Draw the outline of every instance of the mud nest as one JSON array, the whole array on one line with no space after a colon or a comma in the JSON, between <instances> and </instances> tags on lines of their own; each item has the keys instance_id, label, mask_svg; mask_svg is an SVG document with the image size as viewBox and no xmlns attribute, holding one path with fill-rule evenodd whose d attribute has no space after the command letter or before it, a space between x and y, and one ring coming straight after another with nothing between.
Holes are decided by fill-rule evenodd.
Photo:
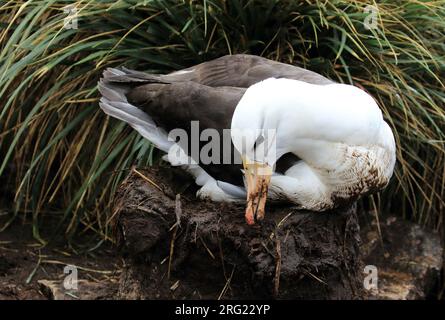
<instances>
[{"instance_id":1,"label":"mud nest","mask_svg":"<svg viewBox=\"0 0 445 320\"><path fill-rule=\"evenodd\" d=\"M224 203L215 203L197 200L195 196L196 190L190 177L181 171L167 167L155 167L142 171L133 170L118 190L113 218L118 246L126 264L120 282L119 297L125 299L353 299L362 298L362 265L359 253L360 238L355 205L323 213L314 213L298 211L288 206L268 206L265 219L259 224L249 227L244 220L244 206Z\"/></svg>"}]
</instances>

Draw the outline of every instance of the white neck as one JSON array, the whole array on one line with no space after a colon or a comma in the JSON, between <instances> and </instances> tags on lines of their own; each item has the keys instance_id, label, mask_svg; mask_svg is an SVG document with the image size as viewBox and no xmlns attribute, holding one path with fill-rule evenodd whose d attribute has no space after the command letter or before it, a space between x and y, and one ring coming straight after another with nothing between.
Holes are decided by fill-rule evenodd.
<instances>
[{"instance_id":1,"label":"white neck","mask_svg":"<svg viewBox=\"0 0 445 320\"><path fill-rule=\"evenodd\" d=\"M292 152L303 159L310 160L321 159L329 156L325 149L327 145L342 144L354 146L366 146L376 144L386 148L394 150L394 139L391 131L384 121L380 110L373 98L364 91L354 86L341 84L315 85L296 80L271 78L251 86L246 92L237 106L232 121L232 129L277 129L277 157L288 152Z\"/></svg>"}]
</instances>

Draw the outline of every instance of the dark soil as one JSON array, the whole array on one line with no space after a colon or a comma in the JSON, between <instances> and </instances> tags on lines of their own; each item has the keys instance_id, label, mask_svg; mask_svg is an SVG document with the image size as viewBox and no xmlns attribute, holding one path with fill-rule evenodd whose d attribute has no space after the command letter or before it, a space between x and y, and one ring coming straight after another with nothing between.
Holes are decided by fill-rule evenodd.
<instances>
[{"instance_id":1,"label":"dark soil","mask_svg":"<svg viewBox=\"0 0 445 320\"><path fill-rule=\"evenodd\" d=\"M80 285L80 292L71 294L68 298L73 299L86 297L93 299L109 299L115 296L118 286L118 281L121 268L121 260L115 254L115 250L108 245L104 245L90 253L86 254L75 253L63 240L51 242L44 247L32 237L32 230L30 224L17 221L0 234L0 300L43 299L49 299L54 298L49 290L39 283L40 280L51 280L57 283L62 283L67 274L64 274L64 266L69 265L74 265L78 267L78 278L88 284L99 284L106 290L101 290L100 295L88 292L87 287ZM6 220L7 216L0 216L0 227Z\"/></svg>"}]
</instances>

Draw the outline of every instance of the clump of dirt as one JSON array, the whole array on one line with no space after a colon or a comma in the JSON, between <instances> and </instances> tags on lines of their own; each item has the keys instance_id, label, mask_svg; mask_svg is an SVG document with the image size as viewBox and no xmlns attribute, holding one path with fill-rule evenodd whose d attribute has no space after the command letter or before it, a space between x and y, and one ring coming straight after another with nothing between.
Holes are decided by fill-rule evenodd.
<instances>
[{"instance_id":1,"label":"clump of dirt","mask_svg":"<svg viewBox=\"0 0 445 320\"><path fill-rule=\"evenodd\" d=\"M288 299L353 299L362 297L362 271L359 249L360 238L355 206L346 207L335 211L317 214L299 211L286 206L275 205L268 207L265 220L254 226L248 226L244 219L244 206L203 201L197 201L192 188L184 190L186 182L179 184L177 179L169 179L174 170L162 168L152 168L147 171L135 173L129 176L118 192L116 224L116 234L126 263L119 292L120 298L177 299L265 299L269 298Z\"/></svg>"}]
</instances>

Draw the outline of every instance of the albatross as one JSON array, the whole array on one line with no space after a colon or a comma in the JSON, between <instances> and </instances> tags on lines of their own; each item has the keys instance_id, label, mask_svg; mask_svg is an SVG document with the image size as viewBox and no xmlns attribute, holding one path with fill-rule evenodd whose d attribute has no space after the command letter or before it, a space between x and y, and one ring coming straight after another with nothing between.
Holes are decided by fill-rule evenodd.
<instances>
[{"instance_id":1,"label":"albatross","mask_svg":"<svg viewBox=\"0 0 445 320\"><path fill-rule=\"evenodd\" d=\"M169 132L179 128L191 134L193 121L199 122L199 133L211 128L222 135L230 128L231 147L229 151L241 157L241 162L228 163L222 162L202 163L167 156L163 157L174 166L181 166L192 175L200 188L197 193L197 197L214 201L246 201L245 219L249 225L264 219L266 200L289 203L298 208L318 212L330 210L353 201L364 195L382 190L390 181L396 160L394 136L375 100L365 91L352 85L336 83L312 71L252 55L230 55L167 74L150 74L123 68L107 68L98 84L101 95L100 107L106 114L126 122L159 149L167 154L176 146L188 160L192 157L188 145L178 144L169 137ZM273 132L273 138L265 136L266 129Z\"/></svg>"}]
</instances>

